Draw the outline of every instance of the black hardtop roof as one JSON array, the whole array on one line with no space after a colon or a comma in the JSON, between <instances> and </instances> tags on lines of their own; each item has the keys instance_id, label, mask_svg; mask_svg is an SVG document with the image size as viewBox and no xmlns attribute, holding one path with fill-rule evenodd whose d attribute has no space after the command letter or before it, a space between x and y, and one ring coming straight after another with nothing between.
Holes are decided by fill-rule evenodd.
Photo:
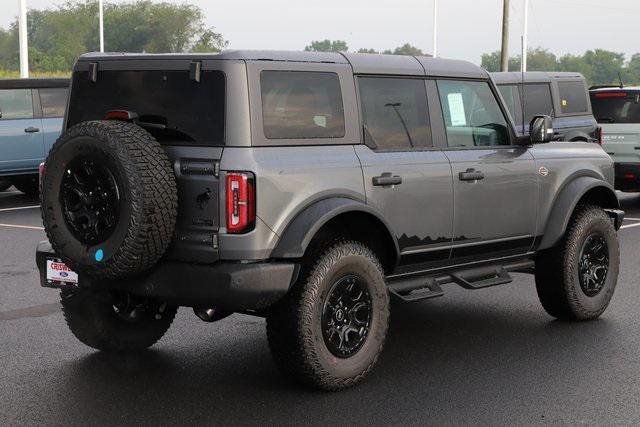
<instances>
[{"instance_id":1,"label":"black hardtop roof","mask_svg":"<svg viewBox=\"0 0 640 427\"><path fill-rule=\"evenodd\" d=\"M29 78L25 79L0 79L0 89L21 89L44 88L64 88L69 86L70 79L60 78L48 78L44 79L36 78Z\"/></svg>"},{"instance_id":2,"label":"black hardtop roof","mask_svg":"<svg viewBox=\"0 0 640 427\"><path fill-rule=\"evenodd\" d=\"M324 63L350 64L355 74L382 74L457 77L476 78L485 78L489 75L485 70L469 62L456 60L418 56L324 52L255 50L228 50L220 53L202 54L151 54L129 53L90 53L83 55L79 58L79 62L92 62L134 60L181 60L196 61L219 60L270 61L289 62Z\"/></svg>"},{"instance_id":3,"label":"black hardtop roof","mask_svg":"<svg viewBox=\"0 0 640 427\"><path fill-rule=\"evenodd\" d=\"M524 73L524 79L525 83L548 83L554 80L586 80L582 74L575 72L549 72L533 71ZM522 72L491 72L490 74L496 84L517 83L522 83Z\"/></svg>"}]
</instances>

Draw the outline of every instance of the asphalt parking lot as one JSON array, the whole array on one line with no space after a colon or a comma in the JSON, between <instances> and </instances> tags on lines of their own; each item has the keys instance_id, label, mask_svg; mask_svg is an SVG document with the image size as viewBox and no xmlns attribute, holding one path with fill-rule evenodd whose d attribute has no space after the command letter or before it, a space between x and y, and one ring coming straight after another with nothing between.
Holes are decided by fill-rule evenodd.
<instances>
[{"instance_id":1,"label":"asphalt parking lot","mask_svg":"<svg viewBox=\"0 0 640 427\"><path fill-rule=\"evenodd\" d=\"M640 316L639 311L640 195L620 195L628 219L620 232L622 263L618 288L611 305L600 320L583 323L567 323L552 320L539 306L532 277L520 274L512 284L470 292L448 285L442 298L411 304L393 303L390 336L378 367L362 385L344 392L331 394L308 390L286 381L277 371L268 351L263 320L238 314L212 325L199 321L189 309L182 309L168 334L148 352L125 358L98 353L80 344L67 329L54 291L40 288L33 256L36 243L44 238L39 211L32 202L16 191L0 194L0 425L167 424L171 423L226 424L479 424L483 425L560 424L637 425L640 421Z\"/></svg>"}]
</instances>

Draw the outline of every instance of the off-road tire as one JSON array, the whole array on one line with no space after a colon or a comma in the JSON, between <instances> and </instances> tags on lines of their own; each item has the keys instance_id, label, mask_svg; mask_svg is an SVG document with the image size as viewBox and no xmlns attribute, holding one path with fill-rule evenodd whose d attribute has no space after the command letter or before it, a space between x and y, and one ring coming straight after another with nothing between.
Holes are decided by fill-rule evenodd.
<instances>
[{"instance_id":1,"label":"off-road tire","mask_svg":"<svg viewBox=\"0 0 640 427\"><path fill-rule=\"evenodd\" d=\"M158 302L151 302L149 310L143 317L134 322L124 320L117 315L113 308L112 294L105 292L83 290L81 291L61 291L61 298L62 309L67 325L77 339L88 346L102 351L125 352L142 350L151 346L161 339L169 328L177 312L177 307L168 305Z\"/></svg>"},{"instance_id":2,"label":"off-road tire","mask_svg":"<svg viewBox=\"0 0 640 427\"><path fill-rule=\"evenodd\" d=\"M337 241L304 264L298 281L285 297L267 315L267 332L269 345L276 364L284 374L298 381L328 391L343 389L354 385L359 382L372 370L383 348L387 333L389 320L389 298L380 262L370 248L359 242L351 241ZM364 342L356 353L347 358L340 358L331 353L324 341L321 323L324 302L333 283L346 274L356 274L363 279L372 302L371 326Z\"/></svg>"},{"instance_id":3,"label":"off-road tire","mask_svg":"<svg viewBox=\"0 0 640 427\"><path fill-rule=\"evenodd\" d=\"M99 278L116 278L135 275L151 268L165 253L173 237L177 215L177 186L172 166L163 148L146 130L132 123L117 121L91 121L75 125L61 136L52 147L46 162L46 168L42 180L42 216L46 232L54 250L71 269ZM116 227L105 241L94 244L83 242L75 235L65 220L61 198L63 176L69 164L75 159L88 157L108 165L119 190L120 199Z\"/></svg>"},{"instance_id":4,"label":"off-road tire","mask_svg":"<svg viewBox=\"0 0 640 427\"><path fill-rule=\"evenodd\" d=\"M537 293L544 309L553 317L564 320L589 320L597 318L605 311L613 295L616 286L619 270L619 244L616 231L609 216L600 207L589 205L582 205L577 208L571 219L564 236L556 246L539 254L536 259L535 276ZM597 233L603 237L607 244L609 256L609 267L604 284L599 293L594 296L587 296L580 286L579 275L579 258L584 242L592 233Z\"/></svg>"},{"instance_id":5,"label":"off-road tire","mask_svg":"<svg viewBox=\"0 0 640 427\"><path fill-rule=\"evenodd\" d=\"M20 191L29 197L33 199L37 199L39 195L39 179L37 175L28 175L28 176L13 178L13 185Z\"/></svg>"},{"instance_id":6,"label":"off-road tire","mask_svg":"<svg viewBox=\"0 0 640 427\"><path fill-rule=\"evenodd\" d=\"M6 191L6 190L12 186L12 184L10 181L2 179L0 179L0 192Z\"/></svg>"}]
</instances>

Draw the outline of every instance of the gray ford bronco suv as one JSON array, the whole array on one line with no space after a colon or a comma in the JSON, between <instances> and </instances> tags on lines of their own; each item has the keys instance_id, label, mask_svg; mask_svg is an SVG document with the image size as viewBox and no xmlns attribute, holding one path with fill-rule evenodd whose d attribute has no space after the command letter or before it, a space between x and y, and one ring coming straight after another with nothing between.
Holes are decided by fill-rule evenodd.
<instances>
[{"instance_id":1,"label":"gray ford bronco suv","mask_svg":"<svg viewBox=\"0 0 640 427\"><path fill-rule=\"evenodd\" d=\"M617 231L624 217L613 189L613 163L597 143L547 143L554 137L550 117L533 117L529 135L518 137L497 89L485 70L465 62L424 57L302 52L230 51L209 55L86 54L75 65L63 133L50 152L42 175L42 213L48 239L36 248L42 286L60 288L63 312L71 332L83 343L104 351L140 350L157 342L169 328L179 306L191 307L202 320L215 321L235 312L266 317L267 338L277 366L287 375L322 389L339 390L359 382L376 364L388 331L390 296L410 302L443 295L443 284L477 289L511 282L511 272L533 273L543 309L556 318L572 320L595 319L604 312L616 287L619 265Z\"/></svg>"}]
</instances>

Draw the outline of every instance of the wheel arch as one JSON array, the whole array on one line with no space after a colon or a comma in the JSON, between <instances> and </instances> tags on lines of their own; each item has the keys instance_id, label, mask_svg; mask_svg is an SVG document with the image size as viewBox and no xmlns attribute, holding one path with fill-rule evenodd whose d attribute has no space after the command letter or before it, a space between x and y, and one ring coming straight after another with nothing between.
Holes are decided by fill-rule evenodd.
<instances>
[{"instance_id":1,"label":"wheel arch","mask_svg":"<svg viewBox=\"0 0 640 427\"><path fill-rule=\"evenodd\" d=\"M578 204L591 204L602 207L604 209L619 209L620 205L613 187L609 184L597 178L589 176L581 176L574 179L563 188L555 201L547 220L542 239L538 248L540 250L549 248L555 245L564 234Z\"/></svg>"},{"instance_id":2,"label":"wheel arch","mask_svg":"<svg viewBox=\"0 0 640 427\"><path fill-rule=\"evenodd\" d=\"M341 197L335 197L318 201L309 206L302 211L289 223L272 253L271 258L303 258L314 241L320 243L326 237L333 237L337 235L360 241L371 247L379 258L386 272L392 271L395 267L399 258L399 247L390 226L380 213L371 207L359 201Z\"/></svg>"}]
</instances>

